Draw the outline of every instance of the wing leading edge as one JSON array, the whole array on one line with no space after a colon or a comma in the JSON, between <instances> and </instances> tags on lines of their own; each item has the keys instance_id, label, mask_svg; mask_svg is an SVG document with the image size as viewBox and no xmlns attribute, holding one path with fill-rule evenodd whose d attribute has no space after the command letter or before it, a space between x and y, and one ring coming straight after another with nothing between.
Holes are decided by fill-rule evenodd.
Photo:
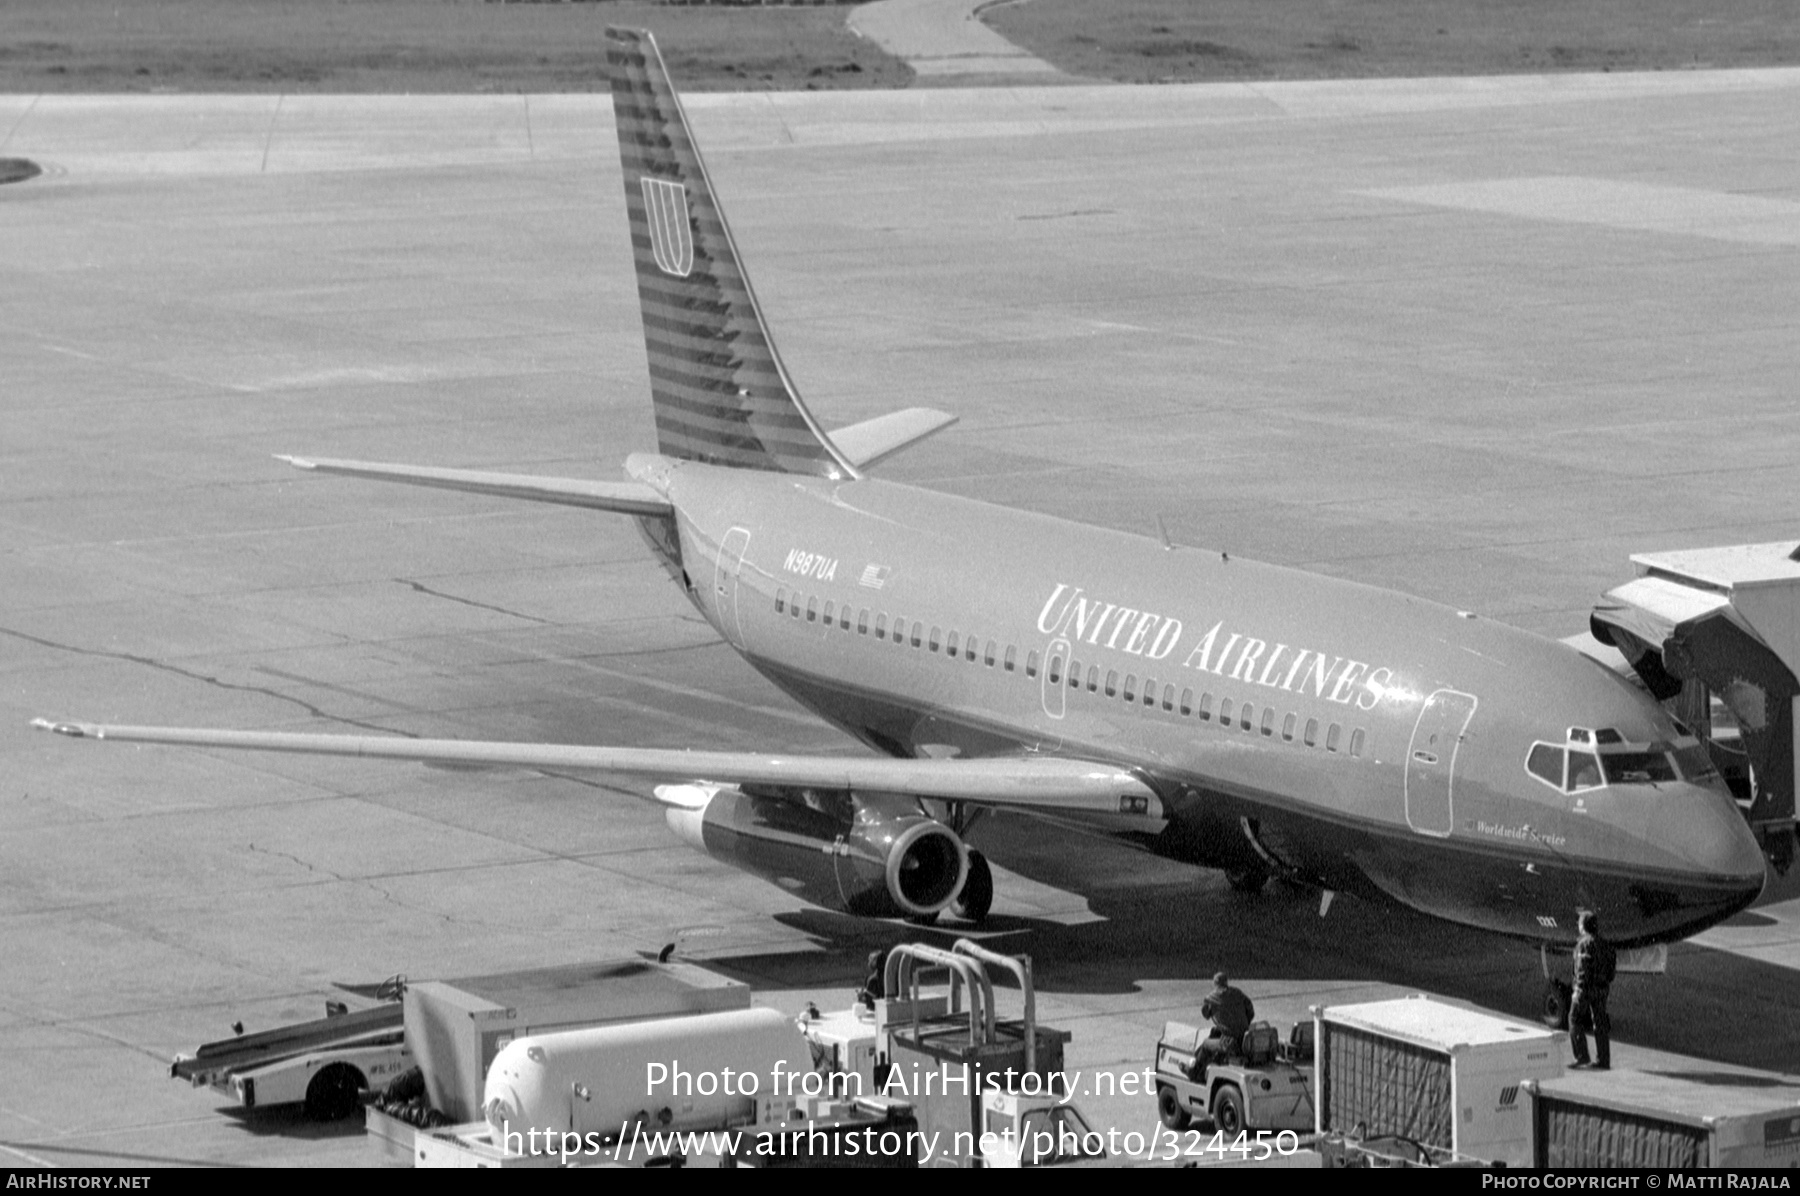
<instances>
[{"instance_id":1,"label":"wing leading edge","mask_svg":"<svg viewBox=\"0 0 1800 1196\"><path fill-rule=\"evenodd\" d=\"M794 789L861 790L1063 817L1112 830L1159 831L1167 819L1156 793L1129 769L1090 761L1042 756L965 759L898 759L878 757L836 757L711 751L311 734L95 724L35 719L33 727L76 738L382 759L426 763L505 766L604 772L643 778Z\"/></svg>"},{"instance_id":2,"label":"wing leading edge","mask_svg":"<svg viewBox=\"0 0 1800 1196\"><path fill-rule=\"evenodd\" d=\"M339 475L639 515L668 515L672 509L668 501L649 486L635 481L613 482L520 475L492 472L279 455L277 459L301 469Z\"/></svg>"}]
</instances>

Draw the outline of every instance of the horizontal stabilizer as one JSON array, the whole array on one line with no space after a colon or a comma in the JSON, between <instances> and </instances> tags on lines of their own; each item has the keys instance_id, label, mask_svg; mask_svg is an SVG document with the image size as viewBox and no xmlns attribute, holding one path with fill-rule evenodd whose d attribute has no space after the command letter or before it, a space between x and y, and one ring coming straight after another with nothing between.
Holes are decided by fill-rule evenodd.
<instances>
[{"instance_id":1,"label":"horizontal stabilizer","mask_svg":"<svg viewBox=\"0 0 1800 1196\"><path fill-rule=\"evenodd\" d=\"M36 719L32 726L76 738L388 759L426 763L525 767L549 770L585 770L648 778L799 789L856 790L897 794L1068 817L1111 829L1160 830L1166 817L1156 793L1128 769L1086 761L1042 756L964 759L900 759L880 757L834 757L572 745L414 739L391 736L352 736L89 724Z\"/></svg>"},{"instance_id":2,"label":"horizontal stabilizer","mask_svg":"<svg viewBox=\"0 0 1800 1196\"><path fill-rule=\"evenodd\" d=\"M607 482L365 462L278 456L280 460L304 469L347 476L639 515L667 515L672 509L669 502L648 485L632 481Z\"/></svg>"},{"instance_id":3,"label":"horizontal stabilizer","mask_svg":"<svg viewBox=\"0 0 1800 1196\"><path fill-rule=\"evenodd\" d=\"M958 416L929 408L917 407L894 412L831 432L829 437L851 464L859 468L872 465L957 422Z\"/></svg>"}]
</instances>

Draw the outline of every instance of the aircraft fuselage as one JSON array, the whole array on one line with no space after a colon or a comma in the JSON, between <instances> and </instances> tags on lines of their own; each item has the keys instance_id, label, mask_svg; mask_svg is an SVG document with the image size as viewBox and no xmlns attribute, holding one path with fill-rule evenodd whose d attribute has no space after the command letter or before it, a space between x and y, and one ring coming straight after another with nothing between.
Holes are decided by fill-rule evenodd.
<instances>
[{"instance_id":1,"label":"aircraft fuselage","mask_svg":"<svg viewBox=\"0 0 1800 1196\"><path fill-rule=\"evenodd\" d=\"M648 519L651 542L689 581L689 594L704 615L752 665L820 716L892 756L1065 754L1132 767L1160 794L1168 821L1159 833L1132 835L1153 852L1210 867L1275 872L1516 936L1572 942L1576 907L1602 910L1611 937L1628 944L1680 939L1745 907L1762 889L1763 857L1722 784L1704 776L1585 786L1575 776L1582 732L1633 745L1671 745L1685 733L1650 697L1576 651L1515 628L1391 591L893 484L723 468L643 454L631 471L667 494L677 513L678 547ZM1564 752L1569 775L1546 779L1545 752Z\"/></svg>"}]
</instances>

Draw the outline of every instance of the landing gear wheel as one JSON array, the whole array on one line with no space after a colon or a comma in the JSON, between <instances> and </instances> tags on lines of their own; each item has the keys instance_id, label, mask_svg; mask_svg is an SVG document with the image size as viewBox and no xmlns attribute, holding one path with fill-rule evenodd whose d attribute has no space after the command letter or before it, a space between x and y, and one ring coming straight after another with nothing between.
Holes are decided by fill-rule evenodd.
<instances>
[{"instance_id":1,"label":"landing gear wheel","mask_svg":"<svg viewBox=\"0 0 1800 1196\"><path fill-rule=\"evenodd\" d=\"M971 849L968 853L968 873L961 891L953 904L956 914L964 920L978 925L984 922L991 909L994 895L994 887L991 869L983 854Z\"/></svg>"},{"instance_id":2,"label":"landing gear wheel","mask_svg":"<svg viewBox=\"0 0 1800 1196\"><path fill-rule=\"evenodd\" d=\"M1248 869L1248 870L1226 871L1226 878L1231 888L1236 891L1253 894L1261 892L1269 877L1269 873L1261 869Z\"/></svg>"},{"instance_id":3,"label":"landing gear wheel","mask_svg":"<svg viewBox=\"0 0 1800 1196\"><path fill-rule=\"evenodd\" d=\"M1236 1086L1226 1085L1219 1090L1212 1107L1213 1119L1216 1128L1229 1141L1244 1131L1245 1119L1242 1096Z\"/></svg>"},{"instance_id":4,"label":"landing gear wheel","mask_svg":"<svg viewBox=\"0 0 1800 1196\"><path fill-rule=\"evenodd\" d=\"M309 1118L316 1121L335 1121L348 1117L357 1111L363 1086L363 1078L356 1068L344 1063L336 1063L327 1066L315 1075L309 1083L304 1101L304 1110Z\"/></svg>"},{"instance_id":5,"label":"landing gear wheel","mask_svg":"<svg viewBox=\"0 0 1800 1196\"><path fill-rule=\"evenodd\" d=\"M1172 1086L1158 1086L1157 1097L1157 1104L1161 1125L1172 1131L1180 1131L1186 1129L1191 1123L1191 1115L1183 1106Z\"/></svg>"},{"instance_id":6,"label":"landing gear wheel","mask_svg":"<svg viewBox=\"0 0 1800 1196\"><path fill-rule=\"evenodd\" d=\"M1572 988L1565 980L1552 979L1547 982L1543 993L1540 1019L1545 1026L1554 1029L1568 1029L1570 1012L1572 1004Z\"/></svg>"}]
</instances>

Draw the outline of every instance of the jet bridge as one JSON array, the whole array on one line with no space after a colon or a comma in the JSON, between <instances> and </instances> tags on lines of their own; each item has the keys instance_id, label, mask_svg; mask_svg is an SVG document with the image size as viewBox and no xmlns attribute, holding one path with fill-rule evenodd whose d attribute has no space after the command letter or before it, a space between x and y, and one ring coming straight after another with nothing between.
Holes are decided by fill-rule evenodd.
<instances>
[{"instance_id":1,"label":"jet bridge","mask_svg":"<svg viewBox=\"0 0 1800 1196\"><path fill-rule=\"evenodd\" d=\"M1795 855L1796 742L1800 720L1800 541L1785 542L1632 555L1638 578L1608 591L1592 611L1591 628L1595 638L1618 649L1653 694L1703 735L1720 746L1708 715L1715 697L1736 721L1749 771L1745 815L1777 872L1785 873Z\"/></svg>"}]
</instances>

